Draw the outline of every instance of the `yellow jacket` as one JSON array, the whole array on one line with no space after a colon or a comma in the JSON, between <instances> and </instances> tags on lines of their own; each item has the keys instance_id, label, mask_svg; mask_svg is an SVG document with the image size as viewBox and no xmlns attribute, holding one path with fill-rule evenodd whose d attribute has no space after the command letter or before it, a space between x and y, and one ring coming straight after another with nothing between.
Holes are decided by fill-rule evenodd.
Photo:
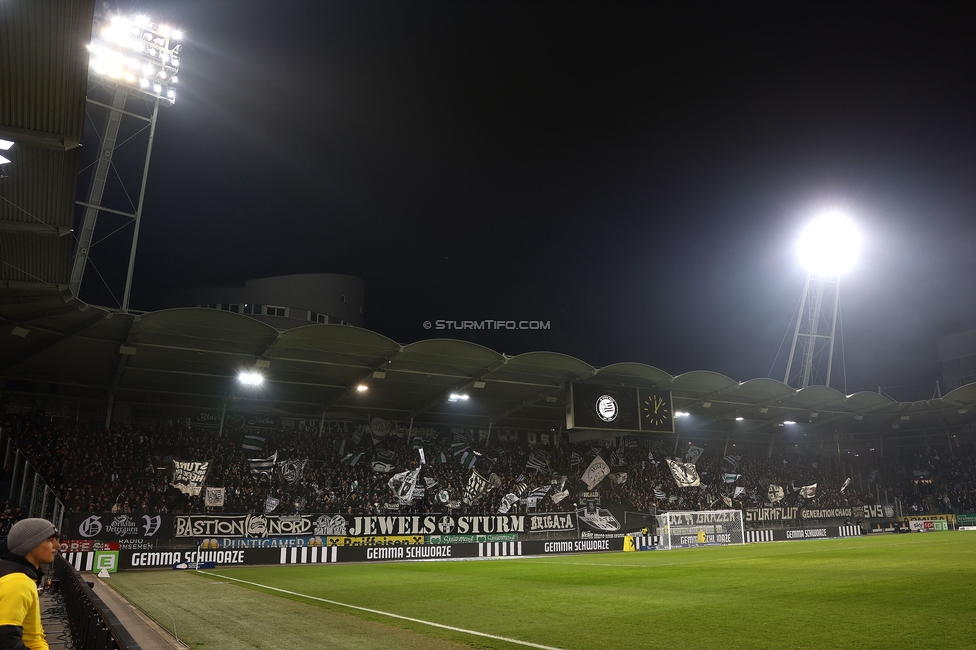
<instances>
[{"instance_id":1,"label":"yellow jacket","mask_svg":"<svg viewBox=\"0 0 976 650\"><path fill-rule=\"evenodd\" d=\"M19 563L5 558L0 564L0 649L9 647L16 648L18 640L31 650L50 650L40 620L39 600L36 581L26 573L34 567L27 566L21 567Z\"/></svg>"}]
</instances>

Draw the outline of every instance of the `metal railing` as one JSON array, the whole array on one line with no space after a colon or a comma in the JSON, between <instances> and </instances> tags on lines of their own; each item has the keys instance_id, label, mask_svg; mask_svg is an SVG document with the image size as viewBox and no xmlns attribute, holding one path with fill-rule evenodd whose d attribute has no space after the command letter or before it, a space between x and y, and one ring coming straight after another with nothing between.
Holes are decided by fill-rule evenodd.
<instances>
[{"instance_id":1,"label":"metal railing","mask_svg":"<svg viewBox=\"0 0 976 650\"><path fill-rule=\"evenodd\" d=\"M3 469L11 468L10 487L8 498L21 506L26 517L37 517L49 520L60 530L63 526L65 511L64 505L47 484L37 471L36 472L9 433L0 428L0 448L3 454Z\"/></svg>"},{"instance_id":2,"label":"metal railing","mask_svg":"<svg viewBox=\"0 0 976 650\"><path fill-rule=\"evenodd\" d=\"M55 558L54 575L59 582L59 586L64 602L74 647L84 650L142 650L139 645L124 627L118 619L82 578L75 568L59 556Z\"/></svg>"}]
</instances>

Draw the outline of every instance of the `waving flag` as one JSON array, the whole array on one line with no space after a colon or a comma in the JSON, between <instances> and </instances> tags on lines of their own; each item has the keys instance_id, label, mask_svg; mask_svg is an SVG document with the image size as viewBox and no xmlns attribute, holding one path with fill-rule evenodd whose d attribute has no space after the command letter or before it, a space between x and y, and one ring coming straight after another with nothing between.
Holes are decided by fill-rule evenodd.
<instances>
[{"instance_id":1,"label":"waving flag","mask_svg":"<svg viewBox=\"0 0 976 650\"><path fill-rule=\"evenodd\" d=\"M262 451L266 440L264 437L255 435L245 435L243 439L242 449L256 451Z\"/></svg>"},{"instance_id":2,"label":"waving flag","mask_svg":"<svg viewBox=\"0 0 976 650\"><path fill-rule=\"evenodd\" d=\"M666 459L672 474L679 486L684 487L693 487L702 485L695 464L691 463L684 463L674 460Z\"/></svg>"},{"instance_id":3,"label":"waving flag","mask_svg":"<svg viewBox=\"0 0 976 650\"><path fill-rule=\"evenodd\" d=\"M696 463L698 459L704 451L704 449L700 447L694 446L689 446L687 451L685 454L685 461L688 463Z\"/></svg>"},{"instance_id":4,"label":"waving flag","mask_svg":"<svg viewBox=\"0 0 976 650\"><path fill-rule=\"evenodd\" d=\"M800 488L799 493L800 497L808 499L814 498L816 495L817 487L817 483L808 486L804 486Z\"/></svg>"},{"instance_id":5,"label":"waving flag","mask_svg":"<svg viewBox=\"0 0 976 650\"><path fill-rule=\"evenodd\" d=\"M738 469L739 463L742 457L741 455L736 456L732 455L726 455L723 459L723 463L729 466L733 470Z\"/></svg>"},{"instance_id":6,"label":"waving flag","mask_svg":"<svg viewBox=\"0 0 976 650\"><path fill-rule=\"evenodd\" d=\"M538 471L547 470L548 468L548 461L545 452L537 451L531 454L527 460L526 464L526 468Z\"/></svg>"},{"instance_id":7,"label":"waving flag","mask_svg":"<svg viewBox=\"0 0 976 650\"><path fill-rule=\"evenodd\" d=\"M512 493L509 493L502 497L501 503L498 509L498 514L507 514L511 510L512 506L518 502L519 497Z\"/></svg>"},{"instance_id":8,"label":"waving flag","mask_svg":"<svg viewBox=\"0 0 976 650\"><path fill-rule=\"evenodd\" d=\"M260 475L262 474L270 476L274 470L277 460L277 450L272 456L263 459L259 458L253 459L248 459L251 474Z\"/></svg>"},{"instance_id":9,"label":"waving flag","mask_svg":"<svg viewBox=\"0 0 976 650\"><path fill-rule=\"evenodd\" d=\"M364 454L363 452L357 452L355 453L350 453L343 457L340 462L350 466L354 466L363 458Z\"/></svg>"},{"instance_id":10,"label":"waving flag","mask_svg":"<svg viewBox=\"0 0 976 650\"><path fill-rule=\"evenodd\" d=\"M580 480L587 484L587 490L591 490L610 473L610 469L598 454L584 472Z\"/></svg>"}]
</instances>

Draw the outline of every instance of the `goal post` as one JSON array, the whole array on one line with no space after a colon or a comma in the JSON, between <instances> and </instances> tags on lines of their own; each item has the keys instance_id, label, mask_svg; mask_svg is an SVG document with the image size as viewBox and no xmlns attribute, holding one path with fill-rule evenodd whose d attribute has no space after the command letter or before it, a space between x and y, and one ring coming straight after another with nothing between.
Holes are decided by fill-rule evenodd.
<instances>
[{"instance_id":1,"label":"goal post","mask_svg":"<svg viewBox=\"0 0 976 650\"><path fill-rule=\"evenodd\" d=\"M741 544L745 543L743 516L742 510L720 510L716 511L672 511L656 515L658 540L657 548L664 549Z\"/></svg>"}]
</instances>

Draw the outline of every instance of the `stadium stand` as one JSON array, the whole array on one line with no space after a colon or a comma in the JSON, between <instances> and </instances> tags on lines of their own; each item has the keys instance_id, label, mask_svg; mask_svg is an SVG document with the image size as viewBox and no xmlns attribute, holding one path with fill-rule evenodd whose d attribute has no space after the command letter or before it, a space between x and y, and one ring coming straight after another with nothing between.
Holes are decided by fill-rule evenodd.
<instances>
[{"instance_id":1,"label":"stadium stand","mask_svg":"<svg viewBox=\"0 0 976 650\"><path fill-rule=\"evenodd\" d=\"M494 514L505 495L514 491L524 496L536 488L564 482L571 495L557 503L547 494L538 507L552 512L571 510L582 484L578 479L594 456L601 455L614 474L625 473L627 478L605 479L598 485L602 498L639 512L670 509L726 509L723 497L733 497L735 487L746 488L735 505L752 507L769 506L767 488L770 483L787 487L784 504L798 501L789 487L818 484L816 496L804 500L805 507L820 508L859 505L872 501L852 487L840 492L844 478L816 457L801 453L771 454L749 452L730 457L705 450L697 460L702 487L679 488L665 462L670 450L649 447L642 441L624 439L627 446L617 449L615 439L532 448L517 441L477 443L461 428L449 439L417 441L408 436L387 436L379 447L367 438L358 441L338 434L320 434L310 430L262 432L260 450L244 450L246 432L226 432L218 438L213 430L184 424L144 423L112 426L69 424L34 415L8 415L2 424L71 512L205 512L204 495L189 497L170 485L174 460L211 461L205 485L225 487L224 512L262 512L271 497L279 502L275 513L304 512L381 513L391 510L414 513L452 510L469 514ZM393 473L419 467L418 445L423 447L427 462L423 476L433 481L427 496L408 505L399 504L387 484ZM502 485L473 506L459 502L471 471L465 464L476 450L475 465L484 475L496 474ZM277 466L270 475L252 473L248 458L276 456ZM307 460L293 485L282 479L281 468L286 459ZM382 472L373 469L380 449L386 450L393 470ZM446 490L448 501L442 504L434 495ZM722 476L726 474L740 476L726 483ZM532 468L533 459L540 459L541 469Z\"/></svg>"}]
</instances>

